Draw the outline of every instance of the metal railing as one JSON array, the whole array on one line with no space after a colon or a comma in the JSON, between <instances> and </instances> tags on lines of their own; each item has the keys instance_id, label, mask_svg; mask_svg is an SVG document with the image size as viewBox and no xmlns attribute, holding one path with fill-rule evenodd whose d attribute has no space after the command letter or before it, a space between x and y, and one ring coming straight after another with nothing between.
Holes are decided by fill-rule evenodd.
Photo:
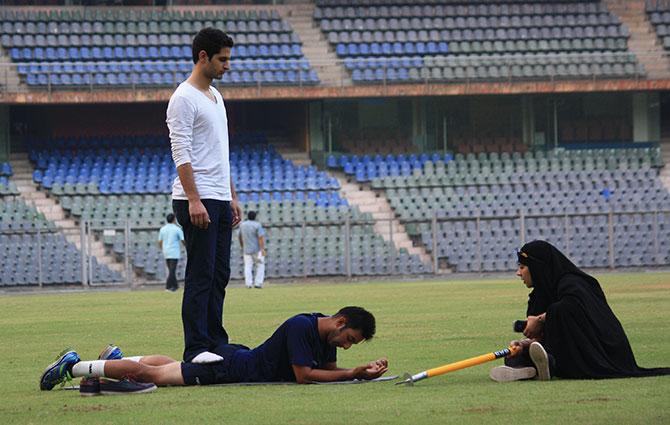
<instances>
[{"instance_id":1,"label":"metal railing","mask_svg":"<svg viewBox=\"0 0 670 425\"><path fill-rule=\"evenodd\" d=\"M445 247L454 246L468 254L468 272L510 272L516 265L515 251L530 239L541 238L548 240L560 249L580 267L617 269L632 267L653 268L670 266L670 210L650 211L612 211L601 213L527 214L520 210L518 215L502 216L439 217L436 213L429 219L400 221L403 226L416 225L428 231L414 238L415 245L423 247L430 256L430 261L421 263L419 274L441 274L447 267L460 272L459 259L445 251ZM349 278L356 275L400 275L409 273L398 268L399 257L409 253L401 253L394 242L394 233L401 230L395 227L395 216L387 219L369 220L346 219L334 221L288 222L266 226L268 237L268 258L270 262L268 277L303 277L333 275ZM141 284L160 283L155 275L136 276L141 270L132 261L134 232L143 231L157 232L156 228L132 228L129 220L121 224L82 220L79 227L81 272L80 285L86 288L104 285L123 285L131 288ZM96 280L95 255L92 248L93 242L112 230L122 234L123 251L117 259L120 270L113 281ZM32 257L38 273L34 282L23 282L28 285L45 286L46 267L43 263L43 238L45 234L57 234L54 230L1 231L0 235L32 234L37 244L37 255L26 256L26 252L5 238L8 247L2 247L10 264ZM588 250L597 250L599 261L594 264L584 263L580 253L585 251L576 233L584 234L585 221L591 221L590 225L607 229L601 236L594 231L589 236L590 242L601 242ZM319 249L313 248L313 241L324 235L329 235L330 250L322 254L337 264L328 271L316 270L313 263L305 260L314 258ZM300 258L282 257L282 250L275 244L282 231L289 231L294 244L301 244L295 252ZM624 236L638 235L637 240L645 242L624 254L617 244L625 226L637 226L644 229L630 230ZM238 279L242 277L241 261L237 239L233 238L232 260L233 278ZM383 259L384 264L377 267L359 268L363 261L373 261L372 248L375 244L383 250L378 258ZM492 270L485 267L487 254L492 252L501 266ZM504 228L515 233L512 245L509 238L490 236ZM282 276L278 271L281 264L303 268ZM468 241L455 238L456 231L450 223L455 224L460 232L469 231ZM16 286L5 275L0 280L1 286L8 287ZM420 256L414 256L412 261L420 262ZM362 246L361 240L367 240L368 246ZM500 226L506 219L508 226ZM541 219L543 224L537 231Z\"/></svg>"}]
</instances>

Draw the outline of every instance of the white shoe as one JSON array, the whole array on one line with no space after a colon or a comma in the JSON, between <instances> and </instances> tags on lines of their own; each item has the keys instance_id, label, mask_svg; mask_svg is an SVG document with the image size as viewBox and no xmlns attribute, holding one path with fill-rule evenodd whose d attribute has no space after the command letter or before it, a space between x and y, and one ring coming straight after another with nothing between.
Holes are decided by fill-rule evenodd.
<instances>
[{"instance_id":1,"label":"white shoe","mask_svg":"<svg viewBox=\"0 0 670 425\"><path fill-rule=\"evenodd\" d=\"M216 354L206 351L201 353L194 357L191 361L191 363L202 364L213 363L218 362L223 360L223 357L220 356Z\"/></svg>"},{"instance_id":2,"label":"white shoe","mask_svg":"<svg viewBox=\"0 0 670 425\"><path fill-rule=\"evenodd\" d=\"M508 382L520 380L531 379L536 376L536 370L532 367L525 367L515 368L507 366L499 366L491 369L489 376L493 380L497 382Z\"/></svg>"},{"instance_id":3,"label":"white shoe","mask_svg":"<svg viewBox=\"0 0 670 425\"><path fill-rule=\"evenodd\" d=\"M549 362L548 355L546 351L542 345L538 342L533 342L530 346L529 351L529 355L534 365L537 370L537 378L542 381L546 381L551 379L549 366Z\"/></svg>"}]
</instances>

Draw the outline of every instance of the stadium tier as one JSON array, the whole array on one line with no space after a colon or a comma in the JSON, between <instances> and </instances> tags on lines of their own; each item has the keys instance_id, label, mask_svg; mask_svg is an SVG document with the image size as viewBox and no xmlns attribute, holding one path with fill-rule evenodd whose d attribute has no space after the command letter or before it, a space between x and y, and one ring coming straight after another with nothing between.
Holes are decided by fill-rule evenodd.
<instances>
[{"instance_id":1,"label":"stadium tier","mask_svg":"<svg viewBox=\"0 0 670 425\"><path fill-rule=\"evenodd\" d=\"M189 75L193 64L191 48L192 37L201 28L211 26L225 29L233 38L236 44L231 55L236 59L234 68L223 76L222 84L229 85L300 85L318 84L319 78L303 55L300 40L288 24L276 11L234 10L203 11L157 10L138 10L121 8L103 9L55 9L48 12L25 9L0 9L0 42L18 68L19 74L30 87L60 87L93 86L114 87L143 85L156 86L172 86L181 82Z\"/></svg>"},{"instance_id":2,"label":"stadium tier","mask_svg":"<svg viewBox=\"0 0 670 425\"><path fill-rule=\"evenodd\" d=\"M141 137L73 139L69 140L45 140L34 142L30 157L35 165L33 180L56 194L97 194L170 193L176 173L169 149L169 142L166 137L147 136ZM283 158L269 145L250 147L234 149L230 153L231 171L235 178L237 191L253 199L260 196L257 192L267 192L267 196L284 199L317 196L303 191L336 190L340 187L336 180L313 167L300 167ZM238 143L233 137L232 144Z\"/></svg>"},{"instance_id":3,"label":"stadium tier","mask_svg":"<svg viewBox=\"0 0 670 425\"><path fill-rule=\"evenodd\" d=\"M373 231L371 216L351 207L338 193L339 185L336 179L313 167L297 166L283 157L261 136L242 135L231 140L231 170L244 211L254 210L259 212L259 218L267 228L268 259L266 273L268 277L320 276L345 273L343 223L348 216L352 221L351 258L351 274L428 273L431 267L421 263L420 259L396 248ZM170 196L172 182L176 174L166 138L145 136L33 141L30 157L35 165L33 180L59 199L62 208L72 217L93 222L97 227L111 230L101 236L105 244L121 259L125 253L125 237L123 230L128 221L132 231L130 254L132 266L149 278L161 279L165 278L165 267L162 255L156 244L157 231L164 223L164 216L172 210ZM242 278L242 256L235 236L231 256L232 278ZM178 268L178 276L183 277L184 263Z\"/></svg>"},{"instance_id":4,"label":"stadium tier","mask_svg":"<svg viewBox=\"0 0 670 425\"><path fill-rule=\"evenodd\" d=\"M46 285L57 284L81 284L82 277L81 253L74 244L66 240L65 236L58 232L56 225L47 219L33 207L28 205L18 198L8 197L0 197L0 253L3 259L0 269L0 286L35 285L41 283ZM118 282L122 280L120 274L99 263L96 257L91 257L92 277L93 281L100 283Z\"/></svg>"},{"instance_id":5,"label":"stadium tier","mask_svg":"<svg viewBox=\"0 0 670 425\"><path fill-rule=\"evenodd\" d=\"M670 52L670 1L664 0L646 0L646 9L649 21L652 23L655 28L657 34L660 39L665 50Z\"/></svg>"},{"instance_id":6,"label":"stadium tier","mask_svg":"<svg viewBox=\"0 0 670 425\"><path fill-rule=\"evenodd\" d=\"M651 146L610 149L571 149L522 153L456 154L453 159L439 155L418 157L411 175L376 177L371 182L372 188L383 191L408 233L416 237L431 251L433 244L430 220L438 218L437 255L458 271L508 271L515 265L506 258L500 259L500 252L514 252L521 238L520 210L529 216L525 223L525 240L543 238L571 246L571 253L577 261L589 267L605 267L609 265L608 251L608 212L613 211L632 214L616 214L614 225L615 250L614 261L616 266L655 265L670 260L670 215L650 213L670 209L670 195L658 178L658 169L662 164L658 147ZM480 228L475 227L479 216Z\"/></svg>"},{"instance_id":7,"label":"stadium tier","mask_svg":"<svg viewBox=\"0 0 670 425\"><path fill-rule=\"evenodd\" d=\"M554 3L538 1L493 2L421 1L410 4L390 0L370 2L318 0L314 17L350 73L354 83L420 81L429 79L439 81L517 79L566 79L602 77L632 77L645 75L644 68L627 49L628 29L600 1L584 2L577 1Z\"/></svg>"}]
</instances>

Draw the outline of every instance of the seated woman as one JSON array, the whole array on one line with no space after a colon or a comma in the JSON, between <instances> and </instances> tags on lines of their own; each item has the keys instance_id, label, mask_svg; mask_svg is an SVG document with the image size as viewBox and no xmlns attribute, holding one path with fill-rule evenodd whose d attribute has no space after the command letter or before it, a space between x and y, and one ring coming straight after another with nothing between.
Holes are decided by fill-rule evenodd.
<instances>
[{"instance_id":1,"label":"seated woman","mask_svg":"<svg viewBox=\"0 0 670 425\"><path fill-rule=\"evenodd\" d=\"M533 289L528 297L527 324L523 332L528 339L512 343L524 347L520 353L506 360L506 365L492 369L490 377L498 382L532 378L536 373L539 380L548 380L552 376L575 379L594 379L670 375L670 368L642 368L638 366L623 327L611 309L597 280L581 270L552 245L544 241L534 241L524 245L518 253L519 267L517 273L526 286Z\"/></svg>"}]
</instances>

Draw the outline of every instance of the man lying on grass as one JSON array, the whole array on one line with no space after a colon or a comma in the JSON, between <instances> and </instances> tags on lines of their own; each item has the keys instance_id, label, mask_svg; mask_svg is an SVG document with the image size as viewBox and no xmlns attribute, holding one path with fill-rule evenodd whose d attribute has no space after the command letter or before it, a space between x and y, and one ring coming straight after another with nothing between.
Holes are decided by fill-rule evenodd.
<instances>
[{"instance_id":1,"label":"man lying on grass","mask_svg":"<svg viewBox=\"0 0 670 425\"><path fill-rule=\"evenodd\" d=\"M201 385L249 382L295 382L299 383L340 381L356 379L372 380L383 375L388 370L388 361L383 358L351 369L337 368L336 347L347 349L353 345L372 338L375 332L375 319L373 315L361 307L344 307L331 317L320 313L300 314L288 319L261 345L253 349L237 344L221 344L214 352L223 357L222 361L206 364L183 363L161 355L155 355L114 360L105 360L111 358L121 358L119 350L112 346L101 354L101 360L81 361L76 351L67 351L45 370L40 379L40 389L49 391L56 385L74 377L83 377L80 390L83 395L95 395L100 392L119 393L148 392L157 386L176 385ZM121 382L102 380L97 378L112 378ZM106 351L117 353L110 357Z\"/></svg>"}]
</instances>

